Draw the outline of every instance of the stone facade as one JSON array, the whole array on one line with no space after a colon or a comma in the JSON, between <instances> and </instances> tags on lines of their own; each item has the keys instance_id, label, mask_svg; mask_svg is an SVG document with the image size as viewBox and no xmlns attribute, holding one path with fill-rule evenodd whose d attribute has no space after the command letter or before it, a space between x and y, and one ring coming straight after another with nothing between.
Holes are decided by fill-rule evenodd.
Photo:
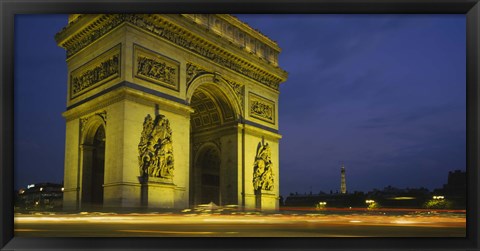
<instances>
[{"instance_id":1,"label":"stone facade","mask_svg":"<svg viewBox=\"0 0 480 251\"><path fill-rule=\"evenodd\" d=\"M279 84L287 79L287 73L279 68L277 60L280 49L277 44L232 16L207 14L134 15L120 14L90 15L70 15L68 25L56 35L57 43L67 51L68 80L67 109L63 114L66 120L65 176L64 205L65 209L82 209L91 206L114 207L186 208L212 201L221 205L235 204L246 209L278 210L279 188L279 157L278 110ZM253 182L259 163L258 148L268 146L269 189L256 189ZM93 201L88 194L97 192L103 194Z\"/></svg>"}]
</instances>

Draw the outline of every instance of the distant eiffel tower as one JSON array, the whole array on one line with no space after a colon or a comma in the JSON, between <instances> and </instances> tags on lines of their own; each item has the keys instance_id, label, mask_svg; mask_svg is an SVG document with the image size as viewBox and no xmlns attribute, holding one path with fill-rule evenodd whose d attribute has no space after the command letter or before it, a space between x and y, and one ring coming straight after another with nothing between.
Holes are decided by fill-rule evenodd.
<instances>
[{"instance_id":1,"label":"distant eiffel tower","mask_svg":"<svg viewBox=\"0 0 480 251\"><path fill-rule=\"evenodd\" d=\"M347 192L346 186L345 169L343 161L342 160L341 175L341 194L346 194Z\"/></svg>"}]
</instances>

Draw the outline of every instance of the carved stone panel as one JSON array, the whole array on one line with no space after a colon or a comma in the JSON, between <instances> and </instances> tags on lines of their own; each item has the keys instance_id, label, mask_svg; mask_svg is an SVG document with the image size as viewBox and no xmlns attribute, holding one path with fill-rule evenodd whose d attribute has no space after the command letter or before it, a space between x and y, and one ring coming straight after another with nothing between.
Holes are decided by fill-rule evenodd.
<instances>
[{"instance_id":1,"label":"carved stone panel","mask_svg":"<svg viewBox=\"0 0 480 251\"><path fill-rule=\"evenodd\" d=\"M266 86L275 90L279 90L279 84L283 81L281 77L276 76L256 67L251 66L247 61L241 60L230 53L218 53L227 51L215 45L207 42L201 39L193 39L193 35L189 33L179 32L179 29L174 29L173 25L169 24L159 16L123 14L102 15L103 24L96 27L91 27L89 31L83 36L73 38L62 45L67 49L67 56L68 58L74 55L79 51L84 48L123 23L128 22L137 27L175 44L200 56L202 56L216 63L246 76ZM253 37L249 43L247 43L246 48L257 54L256 49L256 41Z\"/></svg>"},{"instance_id":2,"label":"carved stone panel","mask_svg":"<svg viewBox=\"0 0 480 251\"><path fill-rule=\"evenodd\" d=\"M226 82L233 88L238 99L241 105L241 108L243 112L244 106L244 86L237 83L236 82L225 79Z\"/></svg>"},{"instance_id":3,"label":"carved stone panel","mask_svg":"<svg viewBox=\"0 0 480 251\"><path fill-rule=\"evenodd\" d=\"M178 91L179 89L179 70L180 66L179 63L162 55L142 47L138 45L134 45L134 76L141 79Z\"/></svg>"},{"instance_id":4,"label":"carved stone panel","mask_svg":"<svg viewBox=\"0 0 480 251\"><path fill-rule=\"evenodd\" d=\"M200 75L205 74L203 73L208 73L208 71L199 66L196 65L188 62L187 65L186 73L186 77L187 87L192 83L193 79L194 79Z\"/></svg>"},{"instance_id":5,"label":"carved stone panel","mask_svg":"<svg viewBox=\"0 0 480 251\"><path fill-rule=\"evenodd\" d=\"M274 186L274 181L273 168L271 160L271 153L270 146L263 140L258 144L256 154L254 165L253 182L253 186L255 191L265 190L269 191L273 190Z\"/></svg>"},{"instance_id":6,"label":"carved stone panel","mask_svg":"<svg viewBox=\"0 0 480 251\"><path fill-rule=\"evenodd\" d=\"M250 116L270 123L275 124L275 103L272 101L252 93L249 93L249 114Z\"/></svg>"},{"instance_id":7,"label":"carved stone panel","mask_svg":"<svg viewBox=\"0 0 480 251\"><path fill-rule=\"evenodd\" d=\"M153 119L148 113L143 123L143 129L138 147L139 153L139 158L140 177L147 177L167 179L173 179L174 165L173 147L172 138L172 132L169 121L165 116L159 114Z\"/></svg>"},{"instance_id":8,"label":"carved stone panel","mask_svg":"<svg viewBox=\"0 0 480 251\"><path fill-rule=\"evenodd\" d=\"M120 44L102 54L71 72L70 77L70 100L93 89L103 84L120 76L120 50L121 46Z\"/></svg>"}]
</instances>

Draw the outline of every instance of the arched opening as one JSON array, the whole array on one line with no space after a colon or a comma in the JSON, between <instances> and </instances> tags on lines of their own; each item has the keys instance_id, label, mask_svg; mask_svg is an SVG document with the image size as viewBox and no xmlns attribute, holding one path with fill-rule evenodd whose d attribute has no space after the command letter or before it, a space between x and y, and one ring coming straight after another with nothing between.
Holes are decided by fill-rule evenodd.
<instances>
[{"instance_id":1,"label":"arched opening","mask_svg":"<svg viewBox=\"0 0 480 251\"><path fill-rule=\"evenodd\" d=\"M237 133L234 126L237 122L239 116L232 101L235 97L228 97L224 90L219 87L218 83L203 83L194 90L191 96L190 104L194 111L191 115L191 147L190 192L190 204L194 206L199 204L203 204L213 202L219 206L231 201L227 197L235 197L230 194L236 193L231 188L236 187L233 180L226 177L236 172L235 159L236 149L221 144L221 142L231 142L235 140Z\"/></svg>"},{"instance_id":2,"label":"arched opening","mask_svg":"<svg viewBox=\"0 0 480 251\"><path fill-rule=\"evenodd\" d=\"M199 175L199 181L197 195L199 200L197 204L204 204L212 202L218 205L220 204L220 156L218 151L215 147L209 146L200 153L198 157L195 165L196 171Z\"/></svg>"},{"instance_id":3,"label":"arched opening","mask_svg":"<svg viewBox=\"0 0 480 251\"><path fill-rule=\"evenodd\" d=\"M103 206L103 188L104 180L105 158L105 130L103 125L99 125L91 137L85 140L83 147L83 161L82 184L82 208L98 208Z\"/></svg>"}]
</instances>

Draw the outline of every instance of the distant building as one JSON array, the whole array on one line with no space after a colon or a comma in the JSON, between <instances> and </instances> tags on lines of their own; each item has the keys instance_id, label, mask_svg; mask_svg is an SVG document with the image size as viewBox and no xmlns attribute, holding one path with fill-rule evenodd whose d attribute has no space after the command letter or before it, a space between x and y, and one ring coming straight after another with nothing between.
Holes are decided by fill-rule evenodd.
<instances>
[{"instance_id":1,"label":"distant building","mask_svg":"<svg viewBox=\"0 0 480 251\"><path fill-rule=\"evenodd\" d=\"M38 183L36 184L30 184L25 188L19 189L16 197L16 201L15 205L17 209L24 210L62 209L63 191L63 184L45 183Z\"/></svg>"},{"instance_id":2,"label":"distant building","mask_svg":"<svg viewBox=\"0 0 480 251\"><path fill-rule=\"evenodd\" d=\"M381 190L375 189L367 194L367 199L373 200L377 203L379 207L388 208L422 208L424 204L427 200L431 199L431 195L429 190L423 187L419 188L407 188L403 189L390 186L388 186Z\"/></svg>"},{"instance_id":3,"label":"distant building","mask_svg":"<svg viewBox=\"0 0 480 251\"><path fill-rule=\"evenodd\" d=\"M343 162L342 161L341 174L341 194L346 194L347 192L346 184L345 169Z\"/></svg>"},{"instance_id":4,"label":"distant building","mask_svg":"<svg viewBox=\"0 0 480 251\"><path fill-rule=\"evenodd\" d=\"M344 194L341 193L329 194L324 193L304 195L298 194L291 194L286 198L285 203L285 207L314 207L320 202L326 202L325 207L330 208L337 208L360 207L365 207L365 194L361 192L354 192L356 193Z\"/></svg>"},{"instance_id":5,"label":"distant building","mask_svg":"<svg viewBox=\"0 0 480 251\"><path fill-rule=\"evenodd\" d=\"M434 195L440 195L444 196L446 200L453 202L453 207L458 209L462 209L466 208L466 201L467 187L466 183L467 181L466 172L459 170L449 171L448 177L447 184L444 184L442 188L434 190Z\"/></svg>"}]
</instances>

